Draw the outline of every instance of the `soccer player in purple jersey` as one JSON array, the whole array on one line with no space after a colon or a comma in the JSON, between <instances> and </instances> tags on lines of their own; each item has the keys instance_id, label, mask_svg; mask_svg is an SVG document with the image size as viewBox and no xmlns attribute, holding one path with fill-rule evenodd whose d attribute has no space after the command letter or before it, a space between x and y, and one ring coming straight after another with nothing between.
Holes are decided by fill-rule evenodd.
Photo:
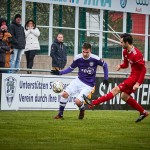
<instances>
[{"instance_id":1,"label":"soccer player in purple jersey","mask_svg":"<svg viewBox=\"0 0 150 150\"><path fill-rule=\"evenodd\" d=\"M57 70L51 70L51 73L55 75L61 75L66 74L72 72L77 66L79 70L78 73L78 77L72 81L71 82L67 87L62 94L60 101L59 111L57 116L54 117L54 119L63 119L63 115L64 109L68 101L68 97L73 94L78 93L78 94L75 100L76 105L78 106L80 111L78 119L83 119L84 117L85 110L84 103L83 94L88 95L92 90L95 85L95 79L97 67L98 65L103 67L104 74L104 78L103 85L104 83L107 87L108 85L108 70L107 63L105 62L97 56L91 53L91 45L88 43L84 43L82 46L82 53L75 56L75 57L71 65L67 69L59 71Z\"/></svg>"}]
</instances>

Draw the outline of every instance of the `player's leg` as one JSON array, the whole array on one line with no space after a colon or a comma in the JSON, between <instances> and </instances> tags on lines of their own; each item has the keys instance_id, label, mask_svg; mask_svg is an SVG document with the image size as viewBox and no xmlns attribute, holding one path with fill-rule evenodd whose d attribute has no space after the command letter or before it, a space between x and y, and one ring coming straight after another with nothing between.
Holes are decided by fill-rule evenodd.
<instances>
[{"instance_id":1,"label":"player's leg","mask_svg":"<svg viewBox=\"0 0 150 150\"><path fill-rule=\"evenodd\" d=\"M136 100L132 98L133 97L129 95L123 92L122 91L121 98L122 99L128 104L135 109L141 113L145 112L144 111L143 107L142 106L138 104Z\"/></svg>"},{"instance_id":2,"label":"player's leg","mask_svg":"<svg viewBox=\"0 0 150 150\"><path fill-rule=\"evenodd\" d=\"M77 106L78 106L80 111L79 114L78 118L81 119L85 118L84 117L85 111L84 101L83 94L88 95L89 95L89 94L93 89L93 87L91 87L85 84L79 80L78 81L78 93L79 93L77 97L76 98L75 102Z\"/></svg>"},{"instance_id":3,"label":"player's leg","mask_svg":"<svg viewBox=\"0 0 150 150\"><path fill-rule=\"evenodd\" d=\"M99 105L99 104L104 102L107 101L111 100L113 97L119 93L120 93L120 90L118 86L114 87L111 91L112 92L110 92L107 94L106 94L103 96L95 100L89 101L91 100L87 100L89 99L84 95L83 94L84 99L87 103L88 104L92 106Z\"/></svg>"},{"instance_id":4,"label":"player's leg","mask_svg":"<svg viewBox=\"0 0 150 150\"><path fill-rule=\"evenodd\" d=\"M125 102L126 100L127 105L128 104L135 109L140 112L140 115L136 121L137 122L139 122L149 115L149 113L145 110L144 109L140 104L138 104L136 100L131 97L133 96L130 96L130 95L123 92L121 95L121 97ZM130 93L129 90L128 88L128 93ZM131 91L133 91L132 88Z\"/></svg>"},{"instance_id":5,"label":"player's leg","mask_svg":"<svg viewBox=\"0 0 150 150\"><path fill-rule=\"evenodd\" d=\"M93 94L95 91L95 85L92 89L92 91L88 94L87 98L88 96L88 99L91 99Z\"/></svg>"},{"instance_id":6,"label":"player's leg","mask_svg":"<svg viewBox=\"0 0 150 150\"><path fill-rule=\"evenodd\" d=\"M148 112L144 110L142 106L138 104L136 100L132 98L131 93L133 93L136 91L132 89L134 88L133 87L136 83L136 81L132 80L129 78L127 78L123 83L122 85L121 83L119 87L122 92L122 97L127 103L128 104L135 109L140 112L140 117L135 121L138 122L142 120L147 116L148 116Z\"/></svg>"},{"instance_id":7,"label":"player's leg","mask_svg":"<svg viewBox=\"0 0 150 150\"><path fill-rule=\"evenodd\" d=\"M131 80L127 78L126 80L125 80L117 86L112 89L111 92L110 92L107 94L106 94L103 96L97 99L92 101L88 100L88 99L84 94L84 98L87 103L91 106L91 108L95 105L97 105L106 101L108 101L112 99L113 99L113 97L119 93L124 91L130 87L134 85Z\"/></svg>"},{"instance_id":8,"label":"player's leg","mask_svg":"<svg viewBox=\"0 0 150 150\"><path fill-rule=\"evenodd\" d=\"M56 119L63 119L63 113L66 105L68 101L68 97L69 95L65 90L62 94L60 101L59 109L58 114L53 118Z\"/></svg>"},{"instance_id":9,"label":"player's leg","mask_svg":"<svg viewBox=\"0 0 150 150\"><path fill-rule=\"evenodd\" d=\"M76 104L79 108L80 112L79 113L79 117L77 118L82 119L84 118L85 110L84 102L82 101L81 103L81 100L77 98L76 100L75 98L75 102Z\"/></svg>"},{"instance_id":10,"label":"player's leg","mask_svg":"<svg viewBox=\"0 0 150 150\"><path fill-rule=\"evenodd\" d=\"M66 105L68 101L68 97L73 94L77 92L77 87L78 83L77 85L78 82L76 80L78 79L74 79L74 81L73 79L69 85L68 85L64 91L61 96L60 102L58 115L53 118L57 119L61 118L62 120L63 116L63 113Z\"/></svg>"}]
</instances>

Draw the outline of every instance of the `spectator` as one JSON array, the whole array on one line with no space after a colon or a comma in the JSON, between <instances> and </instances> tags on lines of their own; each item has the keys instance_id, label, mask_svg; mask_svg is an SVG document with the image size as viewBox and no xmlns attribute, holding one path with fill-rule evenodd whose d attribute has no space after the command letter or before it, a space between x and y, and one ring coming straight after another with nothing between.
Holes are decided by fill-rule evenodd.
<instances>
[{"instance_id":1,"label":"spectator","mask_svg":"<svg viewBox=\"0 0 150 150\"><path fill-rule=\"evenodd\" d=\"M21 25L21 16L20 14L16 14L13 21L12 22L12 23L9 28L9 32L11 33L13 42L12 45L14 49L14 53L11 56L10 63L10 67L13 68L20 68L20 63L21 57L23 50L25 47L25 36L24 29ZM14 72L13 70L12 72Z\"/></svg>"},{"instance_id":2,"label":"spectator","mask_svg":"<svg viewBox=\"0 0 150 150\"><path fill-rule=\"evenodd\" d=\"M0 27L4 25L8 26L7 25L7 20L4 18L0 18Z\"/></svg>"},{"instance_id":3,"label":"spectator","mask_svg":"<svg viewBox=\"0 0 150 150\"><path fill-rule=\"evenodd\" d=\"M67 54L66 47L63 43L63 38L64 38L62 33L60 33L56 36L58 37L54 40L54 42L51 46L51 52L50 56L52 57L52 66L53 70L62 70L65 66L67 62Z\"/></svg>"},{"instance_id":4,"label":"spectator","mask_svg":"<svg viewBox=\"0 0 150 150\"><path fill-rule=\"evenodd\" d=\"M8 32L7 27L7 20L4 18L0 18L0 27L4 34L4 35L2 40L6 42L9 47L11 47L11 50L10 51L6 51L5 63L5 67L8 68L10 68L10 56L13 52L12 43L11 45L12 39L12 35ZM8 72L7 70L6 72Z\"/></svg>"},{"instance_id":5,"label":"spectator","mask_svg":"<svg viewBox=\"0 0 150 150\"><path fill-rule=\"evenodd\" d=\"M32 69L34 61L34 58L36 54L37 50L40 50L40 46L39 43L38 38L40 34L40 32L38 28L36 28L36 25L34 21L32 20L30 20L26 22L25 27L25 33L26 41L25 52L27 64L27 68ZM28 75L29 74L33 73L31 71L27 71Z\"/></svg>"},{"instance_id":6,"label":"spectator","mask_svg":"<svg viewBox=\"0 0 150 150\"><path fill-rule=\"evenodd\" d=\"M4 35L3 31L0 29L0 67L4 68L5 66L5 62L6 52L11 50L10 49L10 48L5 41L2 40ZM0 73L2 73L6 71L0 70Z\"/></svg>"}]
</instances>

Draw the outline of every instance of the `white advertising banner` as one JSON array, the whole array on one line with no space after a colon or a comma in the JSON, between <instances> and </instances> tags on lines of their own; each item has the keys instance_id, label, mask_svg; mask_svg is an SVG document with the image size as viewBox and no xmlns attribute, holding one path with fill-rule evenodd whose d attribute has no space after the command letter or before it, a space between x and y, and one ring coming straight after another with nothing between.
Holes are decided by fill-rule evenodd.
<instances>
[{"instance_id":1,"label":"white advertising banner","mask_svg":"<svg viewBox=\"0 0 150 150\"><path fill-rule=\"evenodd\" d=\"M36 75L16 74L2 74L1 98L1 110L39 110L43 109L52 110L58 110L59 106L60 96L61 98L61 93L59 94L53 92L52 87L52 83L55 81L59 80L63 82L65 87L76 77L72 76L55 76L49 75L51 76L45 75ZM75 94L74 96L71 96L66 106L67 111L68 110L74 110L78 109L74 102L75 98Z\"/></svg>"},{"instance_id":2,"label":"white advertising banner","mask_svg":"<svg viewBox=\"0 0 150 150\"><path fill-rule=\"evenodd\" d=\"M144 14L150 14L150 0L27 0L25 1L37 2L44 3L55 4L62 5L75 6L89 8L100 9L116 11L125 12L137 13Z\"/></svg>"}]
</instances>

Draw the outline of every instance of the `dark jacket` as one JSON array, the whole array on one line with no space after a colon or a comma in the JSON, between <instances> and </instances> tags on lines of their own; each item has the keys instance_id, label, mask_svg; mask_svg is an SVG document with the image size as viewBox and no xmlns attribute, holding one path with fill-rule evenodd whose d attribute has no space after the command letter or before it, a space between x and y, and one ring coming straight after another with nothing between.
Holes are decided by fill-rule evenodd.
<instances>
[{"instance_id":1,"label":"dark jacket","mask_svg":"<svg viewBox=\"0 0 150 150\"><path fill-rule=\"evenodd\" d=\"M10 47L6 45L8 44L7 43L1 40L0 41L0 63L4 63L4 64L3 68L5 66L5 62L6 52L9 51L10 51Z\"/></svg>"},{"instance_id":2,"label":"dark jacket","mask_svg":"<svg viewBox=\"0 0 150 150\"><path fill-rule=\"evenodd\" d=\"M18 24L14 21L16 20L12 21L12 23L9 27L8 29L9 33L11 33L13 41L12 46L14 47L12 48L19 49L25 49L25 43L26 45L25 39L25 35L24 28L20 25L22 24Z\"/></svg>"},{"instance_id":3,"label":"dark jacket","mask_svg":"<svg viewBox=\"0 0 150 150\"><path fill-rule=\"evenodd\" d=\"M52 67L57 67L63 69L65 66L67 62L67 52L66 47L61 41L61 43L57 41L59 40L55 39L53 44L51 46L51 51L50 55L52 58Z\"/></svg>"}]
</instances>

